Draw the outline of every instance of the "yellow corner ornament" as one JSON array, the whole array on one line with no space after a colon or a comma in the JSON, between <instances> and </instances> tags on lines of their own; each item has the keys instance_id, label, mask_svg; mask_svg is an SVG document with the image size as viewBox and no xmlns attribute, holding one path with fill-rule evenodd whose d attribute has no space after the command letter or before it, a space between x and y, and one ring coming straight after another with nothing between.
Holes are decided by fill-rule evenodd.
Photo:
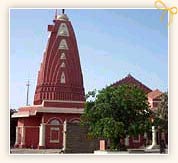
<instances>
[{"instance_id":1,"label":"yellow corner ornament","mask_svg":"<svg viewBox=\"0 0 178 163\"><path fill-rule=\"evenodd\" d=\"M169 18L168 27L173 21L173 15L176 14L177 14L177 7L175 7L175 6L170 8L165 5L165 3L160 0L156 0L155 3L155 7L158 9L163 10L162 14L160 18L161 21L163 21L163 19L166 13L169 12L170 16Z\"/></svg>"}]
</instances>

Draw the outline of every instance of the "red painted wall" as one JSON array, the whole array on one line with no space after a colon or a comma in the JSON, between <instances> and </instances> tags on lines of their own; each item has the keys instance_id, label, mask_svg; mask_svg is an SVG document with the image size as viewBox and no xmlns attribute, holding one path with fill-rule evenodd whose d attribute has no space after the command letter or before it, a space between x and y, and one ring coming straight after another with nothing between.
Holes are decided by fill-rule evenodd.
<instances>
[{"instance_id":1,"label":"red painted wall","mask_svg":"<svg viewBox=\"0 0 178 163\"><path fill-rule=\"evenodd\" d=\"M39 143L39 127L37 126L35 127L26 127L25 130L25 147L28 148L37 148Z\"/></svg>"}]
</instances>

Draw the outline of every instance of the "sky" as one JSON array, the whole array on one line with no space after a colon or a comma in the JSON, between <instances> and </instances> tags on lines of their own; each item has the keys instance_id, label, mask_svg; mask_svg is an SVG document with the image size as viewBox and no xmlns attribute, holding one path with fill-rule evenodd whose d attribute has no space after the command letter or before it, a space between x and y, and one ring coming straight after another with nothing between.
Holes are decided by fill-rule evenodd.
<instances>
[{"instance_id":1,"label":"sky","mask_svg":"<svg viewBox=\"0 0 178 163\"><path fill-rule=\"evenodd\" d=\"M77 40L85 90L86 93L91 90L95 89L99 90L127 76L129 73L141 82L153 90L158 89L162 91L168 91L168 30L167 25L168 15L165 15L163 22L160 22L161 10L153 9L66 9L65 12L68 16L73 26ZM49 24L53 24L55 9L10 9L10 16L9 32L10 44L9 48L10 62L10 108L17 109L21 106L26 105L26 95L27 89L26 84L28 80L30 81L29 98L30 105L32 106L37 79L37 75L43 55L43 52L46 47L48 36L47 27ZM60 8L57 12L61 13Z\"/></svg>"}]
</instances>

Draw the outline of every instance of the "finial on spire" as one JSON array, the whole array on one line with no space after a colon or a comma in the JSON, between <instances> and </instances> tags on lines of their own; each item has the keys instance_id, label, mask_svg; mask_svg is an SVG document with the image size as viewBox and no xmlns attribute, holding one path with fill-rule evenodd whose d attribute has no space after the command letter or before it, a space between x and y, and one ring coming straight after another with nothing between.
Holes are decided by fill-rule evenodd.
<instances>
[{"instance_id":1,"label":"finial on spire","mask_svg":"<svg viewBox=\"0 0 178 163\"><path fill-rule=\"evenodd\" d=\"M132 77L131 73L129 71L128 77Z\"/></svg>"},{"instance_id":2,"label":"finial on spire","mask_svg":"<svg viewBox=\"0 0 178 163\"><path fill-rule=\"evenodd\" d=\"M66 9L62 9L62 14L64 14L65 10Z\"/></svg>"}]
</instances>

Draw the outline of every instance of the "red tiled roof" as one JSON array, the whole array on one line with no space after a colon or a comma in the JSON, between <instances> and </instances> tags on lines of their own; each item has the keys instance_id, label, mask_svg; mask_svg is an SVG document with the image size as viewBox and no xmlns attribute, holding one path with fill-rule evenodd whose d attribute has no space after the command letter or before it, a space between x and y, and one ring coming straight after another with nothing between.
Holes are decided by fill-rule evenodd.
<instances>
[{"instance_id":1,"label":"red tiled roof","mask_svg":"<svg viewBox=\"0 0 178 163\"><path fill-rule=\"evenodd\" d=\"M152 92L152 90L136 79L131 75L129 73L129 75L122 79L111 85L112 86L118 86L124 84L131 84L135 85L141 89L146 93Z\"/></svg>"},{"instance_id":2,"label":"red tiled roof","mask_svg":"<svg viewBox=\"0 0 178 163\"><path fill-rule=\"evenodd\" d=\"M154 99L158 98L159 97L163 94L160 90L157 89L153 91L149 93L148 92L148 97Z\"/></svg>"}]
</instances>

